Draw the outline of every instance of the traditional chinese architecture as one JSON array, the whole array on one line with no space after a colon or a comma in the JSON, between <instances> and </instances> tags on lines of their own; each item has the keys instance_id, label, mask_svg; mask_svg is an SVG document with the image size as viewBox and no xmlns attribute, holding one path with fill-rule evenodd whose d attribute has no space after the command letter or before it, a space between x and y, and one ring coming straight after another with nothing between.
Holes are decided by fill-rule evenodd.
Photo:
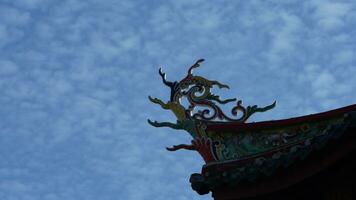
<instances>
[{"instance_id":1,"label":"traditional chinese architecture","mask_svg":"<svg viewBox=\"0 0 356 200\"><path fill-rule=\"evenodd\" d=\"M229 88L228 86L217 81L193 75L193 69L198 68L203 60L202 58L189 68L187 76L179 82L167 81L165 75L160 68L159 73L164 84L170 88L170 97L167 102L154 98L149 97L150 101L159 105L164 109L172 111L178 120L174 123L168 122L147 121L154 127L168 127L187 131L193 138L191 144L182 144L167 148L170 152L182 149L197 151L205 161L201 173L192 174L190 178L192 189L202 195L211 192L213 197L218 200L251 199L356 199L356 150L356 105L349 106L321 113L288 119L249 123L245 122L255 113L268 111L276 106L276 102L266 106L243 106L241 100L233 99L222 99L211 92L212 87ZM236 103L229 116L218 106L232 102ZM181 98L186 98L190 104L185 108L181 103Z\"/></svg>"}]
</instances>

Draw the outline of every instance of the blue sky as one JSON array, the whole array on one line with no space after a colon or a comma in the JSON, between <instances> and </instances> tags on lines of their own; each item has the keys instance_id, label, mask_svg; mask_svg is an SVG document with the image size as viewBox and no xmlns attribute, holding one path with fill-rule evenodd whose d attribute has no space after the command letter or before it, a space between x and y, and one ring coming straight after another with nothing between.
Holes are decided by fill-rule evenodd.
<instances>
[{"instance_id":1,"label":"blue sky","mask_svg":"<svg viewBox=\"0 0 356 200\"><path fill-rule=\"evenodd\" d=\"M170 91L161 82L158 72L158 67L163 67L169 80L179 80L186 75L187 68L199 58L206 58L205 62L195 73L230 85L230 91L216 91L225 98L237 97L244 100L244 105L257 104L263 106L277 100L277 107L267 113L258 114L249 121L257 121L286 118L324 111L356 103L356 37L356 1L316 0L219 1L185 0L174 1L116 0L87 1L71 0L56 1L40 0L1 0L0 5L0 136L0 199L9 200L65 200L162 199L211 199L209 195L199 196L190 188L189 177L191 173L199 172L204 162L195 152L181 151L172 153L165 150L166 146L183 143L189 143L191 138L184 132L150 127L146 122L147 118L160 121L175 121L173 115L148 102L148 94L168 101Z\"/></svg>"}]
</instances>

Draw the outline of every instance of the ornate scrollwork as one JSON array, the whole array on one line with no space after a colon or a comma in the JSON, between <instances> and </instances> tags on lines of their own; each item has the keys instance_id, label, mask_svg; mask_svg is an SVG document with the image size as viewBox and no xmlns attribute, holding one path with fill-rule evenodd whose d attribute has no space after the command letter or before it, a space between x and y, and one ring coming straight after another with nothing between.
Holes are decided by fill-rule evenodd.
<instances>
[{"instance_id":1,"label":"ornate scrollwork","mask_svg":"<svg viewBox=\"0 0 356 200\"><path fill-rule=\"evenodd\" d=\"M231 110L232 117L227 116L217 104L225 104L236 101L236 98L221 100L219 96L212 93L211 88L216 84L220 89L225 88L229 89L229 86L214 80L209 80L205 78L200 76L196 76L192 73L194 68L198 68L205 59L200 59L189 68L188 73L186 77L180 81L171 82L166 80L166 74L162 72L162 69L159 69L159 73L162 78L163 83L168 86L171 90L170 101L166 104L166 108L168 104L179 106L182 98L186 97L189 103L190 103L189 107L184 110L186 114L185 118L195 119L202 120L216 120L225 121L244 122L253 114L257 112L264 112L271 109L275 107L276 101L269 105L261 108L256 105L252 106L244 107L241 100L237 101L235 106ZM195 109L199 107L206 107L206 109L198 110L194 114L193 111ZM171 110L175 113L177 113L177 109L174 109L171 105ZM151 102L158 103L151 100L150 98Z\"/></svg>"}]
</instances>

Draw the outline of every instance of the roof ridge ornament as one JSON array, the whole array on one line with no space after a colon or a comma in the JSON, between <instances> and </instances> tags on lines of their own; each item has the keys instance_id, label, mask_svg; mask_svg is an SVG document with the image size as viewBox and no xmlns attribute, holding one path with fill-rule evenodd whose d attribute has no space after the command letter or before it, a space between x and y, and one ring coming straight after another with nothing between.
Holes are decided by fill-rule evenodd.
<instances>
[{"instance_id":1,"label":"roof ridge ornament","mask_svg":"<svg viewBox=\"0 0 356 200\"><path fill-rule=\"evenodd\" d=\"M148 119L149 124L155 127L169 127L174 129L187 131L194 139L191 145L182 144L168 148L166 149L170 151L174 151L179 149L196 150L200 153L206 162L217 160L211 153L211 143L210 139L205 132L205 129L208 122L228 122L245 123L248 118L253 114L257 112L264 112L275 107L276 103L275 101L271 104L262 108L255 105L246 107L242 106L242 101L235 98L222 100L219 96L212 93L211 90L216 84L220 89L225 88L229 89L229 86L221 83L215 80L210 80L200 76L193 75L193 69L198 68L205 59L199 59L188 69L187 76L178 82L176 81L173 82L166 79L166 75L160 67L159 74L161 77L164 84L170 88L170 100L166 103L157 98L148 97L151 102L160 105L163 109L172 111L177 119L177 123L152 121ZM227 116L217 104L226 104L231 102L236 102L236 105L232 108L231 113L235 118ZM181 98L186 98L189 103L188 109L181 104ZM237 117L240 111L243 114L239 117ZM205 107L202 109L198 109L198 107Z\"/></svg>"},{"instance_id":2,"label":"roof ridge ornament","mask_svg":"<svg viewBox=\"0 0 356 200\"><path fill-rule=\"evenodd\" d=\"M221 89L225 88L229 89L229 86L221 83L215 80L209 80L203 77L193 75L193 69L198 68L205 59L199 59L188 69L187 76L178 82L167 81L166 76L160 67L159 73L162 78L163 83L171 89L170 99L166 104L161 100L149 96L149 100L154 103L162 106L162 108L171 110L176 116L178 121L187 120L191 120L218 121L216 120L243 123L253 114L257 112L265 112L275 107L276 101L269 105L264 107L259 107L256 105L246 107L242 106L242 100L238 100L233 108L232 107L231 113L235 118L227 116L217 104L225 104L236 101L236 98L221 100L219 96L212 93L211 90L215 84ZM190 105L186 109L180 102L183 97L186 97ZM193 110L198 107L207 107L194 113ZM150 124L157 127L160 123L153 123L149 120ZM240 111L243 114L239 117L237 117Z\"/></svg>"}]
</instances>

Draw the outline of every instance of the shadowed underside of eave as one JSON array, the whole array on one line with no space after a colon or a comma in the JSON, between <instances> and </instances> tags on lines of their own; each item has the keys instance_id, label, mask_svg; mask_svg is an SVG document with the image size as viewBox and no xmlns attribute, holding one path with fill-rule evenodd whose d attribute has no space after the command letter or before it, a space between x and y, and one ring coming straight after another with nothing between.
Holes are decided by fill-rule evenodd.
<instances>
[{"instance_id":1,"label":"shadowed underside of eave","mask_svg":"<svg viewBox=\"0 0 356 200\"><path fill-rule=\"evenodd\" d=\"M265 176L254 182L242 182L233 187L222 186L213 190L213 195L214 199L219 200L250 199L305 199L309 198L320 199L334 199L331 197L336 196L340 199L352 199L352 194L355 195L356 171L356 152L356 129L355 125L347 129L341 138L329 142L326 147L309 155L307 159L296 162L288 168L278 169L274 175L269 177Z\"/></svg>"}]
</instances>

